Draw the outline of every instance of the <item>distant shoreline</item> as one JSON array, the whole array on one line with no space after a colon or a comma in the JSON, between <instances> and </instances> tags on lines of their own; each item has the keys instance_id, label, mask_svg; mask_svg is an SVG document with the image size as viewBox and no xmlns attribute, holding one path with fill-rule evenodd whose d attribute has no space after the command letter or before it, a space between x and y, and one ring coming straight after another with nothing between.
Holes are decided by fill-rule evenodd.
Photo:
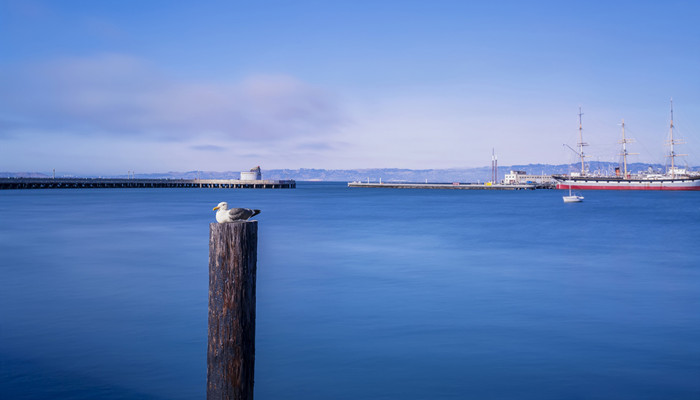
<instances>
[{"instance_id":1,"label":"distant shoreline","mask_svg":"<svg viewBox=\"0 0 700 400\"><path fill-rule=\"evenodd\" d=\"M276 180L289 180L317 182L377 181L381 179L386 182L451 182L455 181L470 182L484 182L491 179L491 166L469 168L415 169L393 168L331 169L300 168L296 169L276 169L262 170L263 179ZM239 179L240 171L171 171L159 173L137 173L130 176L141 179ZM564 174L570 172L572 164L528 164L499 166L498 173L502 177L511 170L519 170L543 175ZM95 174L61 173L57 171L56 178L94 178L127 179L128 174L109 174L99 175ZM0 177L7 178L53 178L53 173L35 172L0 172ZM608 171L612 172L619 163L607 162L589 162L587 167L592 171ZM627 167L634 171L653 169L662 170L666 167L660 164L634 163ZM696 170L700 167L691 167Z\"/></svg>"}]
</instances>

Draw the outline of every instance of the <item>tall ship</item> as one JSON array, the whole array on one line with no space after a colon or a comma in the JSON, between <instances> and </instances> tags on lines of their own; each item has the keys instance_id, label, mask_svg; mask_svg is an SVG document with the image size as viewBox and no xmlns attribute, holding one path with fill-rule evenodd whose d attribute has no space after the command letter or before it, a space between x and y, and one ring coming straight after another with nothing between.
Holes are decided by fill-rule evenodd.
<instances>
[{"instance_id":1,"label":"tall ship","mask_svg":"<svg viewBox=\"0 0 700 400\"><path fill-rule=\"evenodd\" d=\"M586 170L584 160L586 156L583 149L588 144L583 142L581 118L582 114L579 107L579 134L578 151L574 150L580 158L581 166L580 172L573 172L567 175L552 175L557 183L557 189L600 190L700 190L700 173L677 167L675 158L687 155L675 153L675 146L683 142L674 138L673 105L671 100L671 115L668 145L671 151L666 155L670 160L670 164L665 173L651 172L643 172L633 173L628 170L627 156L636 153L628 153L626 145L632 141L625 137L625 131L624 118L622 122L622 147L621 154L623 162L621 167L615 168L615 175L608 175L592 174Z\"/></svg>"}]
</instances>

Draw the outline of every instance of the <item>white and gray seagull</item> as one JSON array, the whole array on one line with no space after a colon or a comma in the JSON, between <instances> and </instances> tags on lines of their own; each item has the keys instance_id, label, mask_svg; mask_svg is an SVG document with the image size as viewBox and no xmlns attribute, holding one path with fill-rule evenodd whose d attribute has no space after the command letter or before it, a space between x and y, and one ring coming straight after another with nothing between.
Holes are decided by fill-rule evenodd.
<instances>
[{"instance_id":1,"label":"white and gray seagull","mask_svg":"<svg viewBox=\"0 0 700 400\"><path fill-rule=\"evenodd\" d=\"M256 209L240 208L236 208L228 209L228 204L225 202L220 202L217 206L212 209L216 211L216 218L217 222L222 223L247 220L252 217L260 213L261 211Z\"/></svg>"}]
</instances>

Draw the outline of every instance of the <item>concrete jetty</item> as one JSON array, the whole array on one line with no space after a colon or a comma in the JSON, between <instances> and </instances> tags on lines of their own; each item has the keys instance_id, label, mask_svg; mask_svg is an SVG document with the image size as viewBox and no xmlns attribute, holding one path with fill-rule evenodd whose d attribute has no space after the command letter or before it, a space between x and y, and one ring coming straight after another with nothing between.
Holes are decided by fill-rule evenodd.
<instances>
[{"instance_id":1,"label":"concrete jetty","mask_svg":"<svg viewBox=\"0 0 700 400\"><path fill-rule=\"evenodd\" d=\"M236 180L214 179L123 179L101 178L0 178L0 189L64 189L87 188L215 188L238 189L248 188L255 189L291 189L296 187L296 182L292 180Z\"/></svg>"},{"instance_id":2,"label":"concrete jetty","mask_svg":"<svg viewBox=\"0 0 700 400\"><path fill-rule=\"evenodd\" d=\"M349 182L347 187L372 188L387 188L410 189L440 189L463 190L534 190L540 188L548 188L548 186L536 184L498 184L458 183L378 183L356 182Z\"/></svg>"}]
</instances>

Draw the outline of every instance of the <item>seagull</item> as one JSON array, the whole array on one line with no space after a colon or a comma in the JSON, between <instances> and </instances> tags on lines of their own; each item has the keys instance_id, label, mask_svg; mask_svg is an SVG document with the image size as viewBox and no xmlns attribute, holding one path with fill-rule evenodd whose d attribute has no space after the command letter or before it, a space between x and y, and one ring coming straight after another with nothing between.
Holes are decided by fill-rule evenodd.
<instances>
[{"instance_id":1,"label":"seagull","mask_svg":"<svg viewBox=\"0 0 700 400\"><path fill-rule=\"evenodd\" d=\"M228 209L228 204L225 202L220 202L217 206L212 209L216 211L216 218L217 222L222 223L247 220L252 217L260 213L262 210L243 208L238 208Z\"/></svg>"}]
</instances>

